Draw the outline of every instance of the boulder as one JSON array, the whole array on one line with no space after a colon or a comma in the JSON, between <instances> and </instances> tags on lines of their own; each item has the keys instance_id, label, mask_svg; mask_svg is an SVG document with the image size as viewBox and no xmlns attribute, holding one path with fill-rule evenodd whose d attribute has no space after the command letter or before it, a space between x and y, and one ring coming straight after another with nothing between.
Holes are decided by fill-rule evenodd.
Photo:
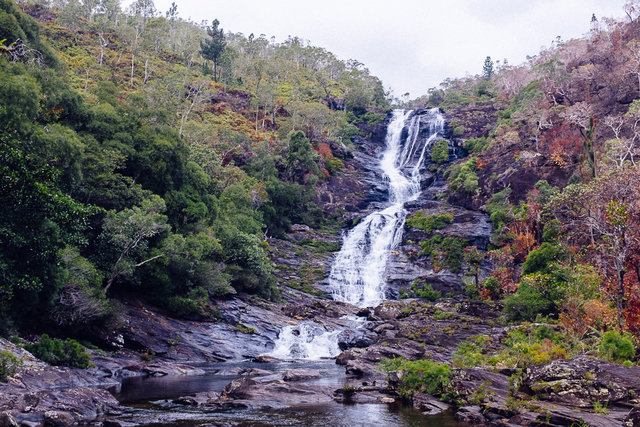
<instances>
[{"instance_id":1,"label":"boulder","mask_svg":"<svg viewBox=\"0 0 640 427\"><path fill-rule=\"evenodd\" d=\"M462 422L472 424L479 424L483 425L486 421L485 417L483 416L481 408L478 406L466 406L458 409L455 415L456 419Z\"/></svg>"},{"instance_id":2,"label":"boulder","mask_svg":"<svg viewBox=\"0 0 640 427\"><path fill-rule=\"evenodd\" d=\"M294 224L291 226L291 230L294 232L310 232L311 230L309 226L302 224Z\"/></svg>"},{"instance_id":3,"label":"boulder","mask_svg":"<svg viewBox=\"0 0 640 427\"><path fill-rule=\"evenodd\" d=\"M270 379L258 380L247 378L239 378L234 380L226 386L220 398L215 402L218 406L227 407L240 407L252 409L280 409L299 406L326 404L333 400L331 391L324 387L316 386L309 386L293 382L286 382L279 378L267 377Z\"/></svg>"},{"instance_id":4,"label":"boulder","mask_svg":"<svg viewBox=\"0 0 640 427\"><path fill-rule=\"evenodd\" d=\"M368 331L359 329L355 330L351 329L346 329L338 334L338 345L340 349L344 351L344 350L355 347L358 348L364 348L374 344L377 338L375 334Z\"/></svg>"},{"instance_id":5,"label":"boulder","mask_svg":"<svg viewBox=\"0 0 640 427\"><path fill-rule=\"evenodd\" d=\"M449 409L450 405L447 404L430 395L422 393L417 393L413 395L412 401L413 407L419 410L426 415L435 415L445 411Z\"/></svg>"},{"instance_id":6,"label":"boulder","mask_svg":"<svg viewBox=\"0 0 640 427\"><path fill-rule=\"evenodd\" d=\"M289 382L303 381L304 380L320 378L320 372L316 370L310 369L298 368L300 369L294 369L288 370L283 373L283 380Z\"/></svg>"}]
</instances>

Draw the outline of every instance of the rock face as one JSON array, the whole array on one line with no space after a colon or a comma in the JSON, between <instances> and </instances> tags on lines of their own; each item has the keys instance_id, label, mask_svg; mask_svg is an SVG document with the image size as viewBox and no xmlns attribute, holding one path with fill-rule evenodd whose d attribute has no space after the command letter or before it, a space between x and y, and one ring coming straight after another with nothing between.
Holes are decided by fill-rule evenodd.
<instances>
[{"instance_id":1,"label":"rock face","mask_svg":"<svg viewBox=\"0 0 640 427\"><path fill-rule=\"evenodd\" d=\"M11 418L18 423L25 421L41 423L52 426L61 425L68 425L95 420L103 416L120 414L119 403L104 387L117 384L116 380L101 378L97 369L90 371L84 370L44 366L36 369L27 368L6 383L0 383L0 419L3 425L11 425Z\"/></svg>"},{"instance_id":2,"label":"rock face","mask_svg":"<svg viewBox=\"0 0 640 427\"><path fill-rule=\"evenodd\" d=\"M628 410L637 404L637 392L640 385L640 368L620 366L584 356L567 360L558 360L545 365L529 367L525 370L520 387L514 391L509 379L515 371L491 372L481 368L456 370L451 380L450 388L460 395L460 400L470 405L458 408L456 416L462 421L480 425L497 421L511 425L537 425L558 426L585 425L606 427L613 426L633 425L638 414ZM607 409L597 414L593 408L596 403Z\"/></svg>"},{"instance_id":3,"label":"rock face","mask_svg":"<svg viewBox=\"0 0 640 427\"><path fill-rule=\"evenodd\" d=\"M523 382L523 386L533 393L539 393L542 399L567 405L584 408L593 407L594 402L598 402L606 406L620 402L635 401L640 394L640 367L627 367L598 360L585 356L569 360L558 360L543 366L534 366L527 368Z\"/></svg>"}]
</instances>

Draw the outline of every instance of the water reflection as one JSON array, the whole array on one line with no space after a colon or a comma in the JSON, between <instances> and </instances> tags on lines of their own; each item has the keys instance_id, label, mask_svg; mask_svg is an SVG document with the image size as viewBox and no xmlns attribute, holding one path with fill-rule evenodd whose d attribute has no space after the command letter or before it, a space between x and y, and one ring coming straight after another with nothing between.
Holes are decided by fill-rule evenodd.
<instances>
[{"instance_id":1,"label":"water reflection","mask_svg":"<svg viewBox=\"0 0 640 427\"><path fill-rule=\"evenodd\" d=\"M214 364L200 367L206 371L206 375L173 377L129 378L124 380L119 392L114 394L128 409L118 420L135 424L163 427L208 426L212 425L233 426L303 426L346 427L364 426L387 427L395 426L408 427L418 426L435 427L455 427L459 426L451 413L427 417L414 409L403 405L369 404L357 404L345 405L337 403L293 409L261 411L236 409L222 410L206 407L189 407L171 403L172 399L202 392L221 392L225 385L245 371L254 368L277 372L303 367L318 370L321 374L321 378L307 381L306 384L313 384L338 388L347 382L343 367L336 365L333 360L321 361L285 362L269 364L259 364L247 362Z\"/></svg>"}]
</instances>

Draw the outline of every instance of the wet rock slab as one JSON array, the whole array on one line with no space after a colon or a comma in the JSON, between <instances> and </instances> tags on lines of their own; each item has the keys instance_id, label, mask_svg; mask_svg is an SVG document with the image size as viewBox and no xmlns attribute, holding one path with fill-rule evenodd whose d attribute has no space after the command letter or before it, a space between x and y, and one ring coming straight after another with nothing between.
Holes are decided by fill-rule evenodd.
<instances>
[{"instance_id":1,"label":"wet rock slab","mask_svg":"<svg viewBox=\"0 0 640 427\"><path fill-rule=\"evenodd\" d=\"M262 377L252 378L246 377L235 379L226 386L218 399L212 403L220 407L230 407L254 409L281 409L290 407L323 404L333 401L333 392L330 388L305 384L301 381L320 377L320 372L308 369L297 369Z\"/></svg>"}]
</instances>

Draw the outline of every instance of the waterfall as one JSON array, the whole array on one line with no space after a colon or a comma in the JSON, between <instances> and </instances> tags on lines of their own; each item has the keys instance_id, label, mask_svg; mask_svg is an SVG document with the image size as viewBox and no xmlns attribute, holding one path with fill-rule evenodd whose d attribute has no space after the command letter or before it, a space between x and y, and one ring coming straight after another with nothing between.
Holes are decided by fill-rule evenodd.
<instances>
[{"instance_id":1,"label":"waterfall","mask_svg":"<svg viewBox=\"0 0 640 427\"><path fill-rule=\"evenodd\" d=\"M344 237L343 245L332 266L329 278L329 283L334 299L364 307L377 305L385 299L384 274L389 253L400 243L407 212L404 207L405 202L416 200L421 191L421 170L424 166L426 153L437 138L443 136L444 119L437 109L427 111L429 127L428 132L421 131L421 119L424 115L417 115L414 111L394 110L389 124L385 141L386 147L379 164L389 189L389 197L385 208L368 215ZM335 357L341 352L338 346L339 333L346 328L330 330L313 321L305 321L295 325L288 325L281 330L273 350L268 355L283 359L317 359ZM347 328L356 329L363 326L363 319L346 316Z\"/></svg>"},{"instance_id":2,"label":"waterfall","mask_svg":"<svg viewBox=\"0 0 640 427\"><path fill-rule=\"evenodd\" d=\"M286 360L297 359L304 359L315 360L326 358L336 357L340 352L338 345L338 335L342 330L328 331L324 326L312 321L306 321L296 325L291 325L284 327L281 331L273 349L269 355L275 357Z\"/></svg>"},{"instance_id":3,"label":"waterfall","mask_svg":"<svg viewBox=\"0 0 640 427\"><path fill-rule=\"evenodd\" d=\"M329 278L329 285L334 299L364 307L377 305L385 299L385 279L384 275L389 254L400 243L407 212L404 207L405 203L416 199L421 191L421 169L424 165L426 153L438 137L443 137L444 119L437 109L428 110L429 128L427 136L421 136L420 127L420 116L411 111L401 110L394 110L389 124L385 141L386 147L379 165L389 189L388 206L367 216L344 237L343 245L332 266Z\"/></svg>"}]
</instances>

